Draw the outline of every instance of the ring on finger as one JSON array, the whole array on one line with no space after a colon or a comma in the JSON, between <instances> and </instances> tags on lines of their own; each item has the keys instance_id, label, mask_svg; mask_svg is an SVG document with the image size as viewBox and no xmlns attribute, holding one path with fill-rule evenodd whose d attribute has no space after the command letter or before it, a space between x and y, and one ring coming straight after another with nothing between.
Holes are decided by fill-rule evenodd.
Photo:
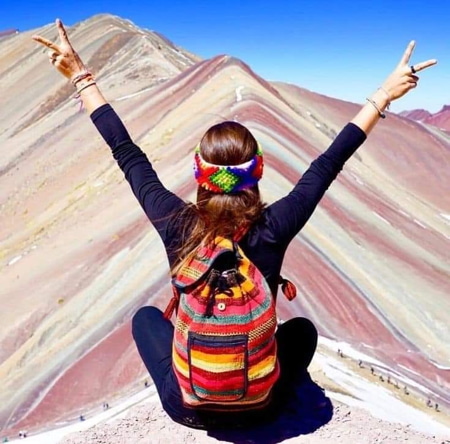
<instances>
[{"instance_id":1,"label":"ring on finger","mask_svg":"<svg viewBox=\"0 0 450 444\"><path fill-rule=\"evenodd\" d=\"M411 65L410 67L412 74L415 74L417 72L414 66L415 65Z\"/></svg>"}]
</instances>

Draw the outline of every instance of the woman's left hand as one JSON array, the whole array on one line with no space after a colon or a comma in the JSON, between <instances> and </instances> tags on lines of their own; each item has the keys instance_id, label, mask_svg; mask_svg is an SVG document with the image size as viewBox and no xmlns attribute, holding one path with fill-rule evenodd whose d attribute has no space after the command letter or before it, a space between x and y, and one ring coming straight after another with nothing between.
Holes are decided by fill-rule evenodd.
<instances>
[{"instance_id":1,"label":"woman's left hand","mask_svg":"<svg viewBox=\"0 0 450 444\"><path fill-rule=\"evenodd\" d=\"M60 41L59 45L45 38L38 35L32 36L33 40L49 48L48 55L50 63L63 75L67 78L71 80L79 74L87 71L86 67L79 56L70 43L67 33L60 19L56 19L56 25L58 30Z\"/></svg>"},{"instance_id":2,"label":"woman's left hand","mask_svg":"<svg viewBox=\"0 0 450 444\"><path fill-rule=\"evenodd\" d=\"M101 106L107 103L96 83L92 74L87 69L77 52L75 51L70 42L65 29L60 19L56 19L56 25L60 40L59 44L54 43L47 39L38 35L32 36L33 40L43 45L49 49L48 54L50 62L60 73L72 82L82 100L84 106L89 114L93 112Z\"/></svg>"}]
</instances>

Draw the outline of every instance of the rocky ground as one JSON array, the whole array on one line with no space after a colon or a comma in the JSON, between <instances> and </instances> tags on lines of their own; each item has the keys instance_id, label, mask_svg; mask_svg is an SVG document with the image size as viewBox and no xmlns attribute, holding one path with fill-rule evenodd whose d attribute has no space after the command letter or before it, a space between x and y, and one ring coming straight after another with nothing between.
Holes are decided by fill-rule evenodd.
<instances>
[{"instance_id":1,"label":"rocky ground","mask_svg":"<svg viewBox=\"0 0 450 444\"><path fill-rule=\"evenodd\" d=\"M441 444L450 444L450 434L435 436L417 431L413 424L391 422L377 418L366 410L337 401L341 395L349 395L344 388L328 378L321 367L315 363L311 368L311 375L293 388L293 393L282 407L281 414L270 423L245 431L205 431L191 429L173 422L165 413L153 388L145 399L124 412L120 418L103 421L84 431L68 435L58 444L112 444L201 443L225 442L244 444L273 444L283 442L310 444L338 443L353 444L397 443L420 444L428 443ZM420 409L412 395L403 400L405 408L413 407ZM355 378L367 378L362 370ZM351 394L347 399L356 399ZM431 419L434 414L427 412ZM411 415L410 422L415 421ZM384 410L389 411L387 404ZM440 413L446 416L445 412Z\"/></svg>"},{"instance_id":2,"label":"rocky ground","mask_svg":"<svg viewBox=\"0 0 450 444\"><path fill-rule=\"evenodd\" d=\"M282 442L309 444L323 444L338 443L353 444L398 443L419 444L430 443L439 444L450 443L450 437L435 437L415 431L411 426L387 422L373 417L364 410L333 402L333 416L330 421L316 429L320 422L319 418L323 413L317 412L316 422L310 418L293 425L287 418L259 429L238 433L224 432L216 433L190 429L172 422L163 411L155 396L151 401L131 409L126 416L108 423L99 424L83 432L78 432L68 436L60 444L114 444L199 443L228 442L246 444L272 444Z\"/></svg>"}]
</instances>

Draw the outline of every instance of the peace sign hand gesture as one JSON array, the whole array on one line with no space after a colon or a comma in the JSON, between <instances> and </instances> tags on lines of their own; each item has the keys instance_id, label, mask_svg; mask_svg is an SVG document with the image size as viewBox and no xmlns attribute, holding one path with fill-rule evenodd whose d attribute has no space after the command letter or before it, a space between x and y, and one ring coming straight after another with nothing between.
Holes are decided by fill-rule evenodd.
<instances>
[{"instance_id":1,"label":"peace sign hand gesture","mask_svg":"<svg viewBox=\"0 0 450 444\"><path fill-rule=\"evenodd\" d=\"M392 73L388 77L381 87L389 96L390 101L396 100L404 95L409 91L417 86L419 78L416 73L436 64L438 60L432 59L413 65L409 66L411 56L415 47L415 42L411 41L407 47L399 63Z\"/></svg>"},{"instance_id":2,"label":"peace sign hand gesture","mask_svg":"<svg viewBox=\"0 0 450 444\"><path fill-rule=\"evenodd\" d=\"M69 79L72 80L81 73L86 73L87 69L79 56L70 43L67 33L60 19L56 19L56 24L58 31L60 40L60 44L58 45L45 38L38 35L32 36L33 40L49 48L48 55L50 63L63 75Z\"/></svg>"}]
</instances>

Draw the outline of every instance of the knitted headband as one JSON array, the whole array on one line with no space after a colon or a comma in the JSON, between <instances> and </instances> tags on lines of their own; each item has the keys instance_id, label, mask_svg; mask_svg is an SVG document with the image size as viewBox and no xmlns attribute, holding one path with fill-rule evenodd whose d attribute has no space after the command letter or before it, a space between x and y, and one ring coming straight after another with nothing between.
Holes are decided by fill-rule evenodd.
<instances>
[{"instance_id":1,"label":"knitted headband","mask_svg":"<svg viewBox=\"0 0 450 444\"><path fill-rule=\"evenodd\" d=\"M263 160L262 149L258 143L258 148L256 153L253 158L246 162L238 165L226 166L213 164L206 161L201 157L199 144L195 149L194 166L195 177L199 185L212 192L229 194L249 188L257 184L262 176L263 168Z\"/></svg>"}]
</instances>

